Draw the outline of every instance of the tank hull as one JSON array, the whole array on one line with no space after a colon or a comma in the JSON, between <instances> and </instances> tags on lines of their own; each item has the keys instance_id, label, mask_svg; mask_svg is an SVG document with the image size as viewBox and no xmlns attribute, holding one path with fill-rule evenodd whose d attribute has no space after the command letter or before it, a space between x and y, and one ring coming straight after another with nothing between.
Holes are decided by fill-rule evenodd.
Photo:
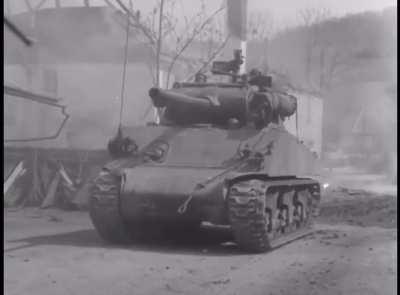
<instances>
[{"instance_id":1,"label":"tank hull","mask_svg":"<svg viewBox=\"0 0 400 295\"><path fill-rule=\"evenodd\" d=\"M168 224L180 227L186 225L197 225L202 221L231 226L239 247L246 251L255 252L262 252L270 249L275 242L300 232L312 223L312 216L320 199L319 184L307 177L318 173L318 159L300 142L282 127L270 124L267 128L258 131L242 129L236 130L225 130L214 128L145 127L124 129L124 133L134 139L142 149L135 155L116 160L106 165L103 173L111 182L103 181L101 176L95 183L91 199L90 211L93 223L103 237L109 241L121 240L122 233L141 232L150 228L149 224L163 227ZM159 158L154 158L154 150L160 149ZM112 230L119 227L118 235Z\"/></svg>"},{"instance_id":2,"label":"tank hull","mask_svg":"<svg viewBox=\"0 0 400 295\"><path fill-rule=\"evenodd\" d=\"M225 205L223 193L223 178L217 178L205 187L200 189L196 188L199 182L215 175L223 173L222 169L162 167L152 166L140 167L126 170L124 174L126 181L121 187L120 200L121 198L121 215L128 220L148 220L167 221L202 220L220 224L227 223L227 213L224 214ZM190 197L189 205L183 209L179 210Z\"/></svg>"},{"instance_id":3,"label":"tank hull","mask_svg":"<svg viewBox=\"0 0 400 295\"><path fill-rule=\"evenodd\" d=\"M263 252L289 241L309 232L320 201L320 188L319 183L311 179L290 177L270 177L262 173L233 173L205 188L200 188L197 192L182 194L186 185L182 186L183 190L178 191L173 188L162 193L154 191L142 191L139 186L135 186L136 190L124 186L124 181L110 174L103 176L105 186L99 185L101 181L97 181L97 185L92 194L90 202L90 214L93 224L104 239L112 242L125 243L134 237L148 232L155 225L158 230L172 226L176 229L183 228L191 232L199 226L202 221L207 221L215 224L230 225L238 245L242 249L249 252ZM160 177L151 179L163 181ZM182 177L181 181L189 180Z\"/></svg>"}]
</instances>

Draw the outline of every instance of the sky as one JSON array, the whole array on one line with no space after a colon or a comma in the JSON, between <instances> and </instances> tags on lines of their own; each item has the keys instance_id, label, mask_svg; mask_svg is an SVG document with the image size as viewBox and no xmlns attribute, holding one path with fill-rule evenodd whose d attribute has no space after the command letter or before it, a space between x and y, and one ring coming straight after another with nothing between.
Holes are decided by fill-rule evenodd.
<instances>
[{"instance_id":1,"label":"sky","mask_svg":"<svg viewBox=\"0 0 400 295\"><path fill-rule=\"evenodd\" d=\"M248 9L250 14L254 11L261 12L265 11L272 15L275 23L279 26L289 26L296 25L299 21L298 13L300 9L309 8L328 8L332 15L339 16L349 13L353 13L371 10L381 10L386 7L393 6L397 6L397 0L248 0ZM194 14L200 7L200 0L175 0L179 5L181 13L188 15ZM145 12L150 10L158 0L132 0L133 6ZM10 3L12 11L19 11L22 7L26 7L25 0L4 0L4 5L7 6L7 1ZM211 12L216 10L224 0L205 0L207 9ZM61 5L70 6L82 5L83 0L61 0ZM92 5L103 5L104 0L90 0ZM54 0L47 0L46 6L54 6ZM40 0L27 0L34 5L42 1ZM121 0L128 4L130 0ZM111 2L115 2L115 0L108 0Z\"/></svg>"}]
</instances>

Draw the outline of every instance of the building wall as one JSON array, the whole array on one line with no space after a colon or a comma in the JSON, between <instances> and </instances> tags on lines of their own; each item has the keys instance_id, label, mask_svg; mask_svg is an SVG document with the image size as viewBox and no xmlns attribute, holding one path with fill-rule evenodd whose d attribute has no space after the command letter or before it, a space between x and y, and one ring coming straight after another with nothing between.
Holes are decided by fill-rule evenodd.
<instances>
[{"instance_id":1,"label":"building wall","mask_svg":"<svg viewBox=\"0 0 400 295\"><path fill-rule=\"evenodd\" d=\"M122 65L116 64L91 64L67 64L54 66L57 73L57 93L60 98L60 104L67 105L67 111L71 116L60 137L56 140L25 143L23 145L46 147L97 149L105 148L107 142L114 134L119 122L120 103L122 76ZM59 110L22 99L17 99L5 96L6 115L5 120L5 138L44 136L54 133L61 122L63 118ZM152 110L145 118L144 114L152 103L147 93L152 84L152 78L147 67L141 64L130 64L127 69L125 89L125 104L123 110L123 124L144 124L152 119ZM36 67L39 74L34 75L33 87L29 87L26 77L26 72L23 67L16 65L6 65L5 70L5 83L38 92L44 93L40 67ZM19 146L22 144L11 144Z\"/></svg>"}]
</instances>

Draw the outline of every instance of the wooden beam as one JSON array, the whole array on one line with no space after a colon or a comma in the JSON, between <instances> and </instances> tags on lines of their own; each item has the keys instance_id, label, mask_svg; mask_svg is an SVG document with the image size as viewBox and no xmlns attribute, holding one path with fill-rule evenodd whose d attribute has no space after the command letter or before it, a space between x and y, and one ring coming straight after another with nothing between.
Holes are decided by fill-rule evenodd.
<instances>
[{"instance_id":1,"label":"wooden beam","mask_svg":"<svg viewBox=\"0 0 400 295\"><path fill-rule=\"evenodd\" d=\"M3 190L3 194L6 195L8 191L14 183L17 178L22 174L24 173L23 161L21 161L14 169L10 175L6 180L4 183Z\"/></svg>"},{"instance_id":2,"label":"wooden beam","mask_svg":"<svg viewBox=\"0 0 400 295\"><path fill-rule=\"evenodd\" d=\"M56 172L50 184L45 197L41 205L41 208L46 208L51 206L55 204L57 188L59 184L60 180L60 174L57 172Z\"/></svg>"},{"instance_id":3,"label":"wooden beam","mask_svg":"<svg viewBox=\"0 0 400 295\"><path fill-rule=\"evenodd\" d=\"M39 181L39 173L38 164L39 166L38 159L38 150L34 148L33 152L32 167L31 166L32 178L32 185L31 192L29 196L29 201L27 202L30 202L34 204L39 202L40 200L41 202L42 194Z\"/></svg>"},{"instance_id":4,"label":"wooden beam","mask_svg":"<svg viewBox=\"0 0 400 295\"><path fill-rule=\"evenodd\" d=\"M74 184L73 182L68 175L63 165L61 163L60 166L59 172L62 177L69 187L71 187L71 189L75 190Z\"/></svg>"},{"instance_id":5,"label":"wooden beam","mask_svg":"<svg viewBox=\"0 0 400 295\"><path fill-rule=\"evenodd\" d=\"M27 46L32 46L33 42L30 38L29 38L14 24L6 17L4 17L4 23L19 39Z\"/></svg>"},{"instance_id":6,"label":"wooden beam","mask_svg":"<svg viewBox=\"0 0 400 295\"><path fill-rule=\"evenodd\" d=\"M23 98L35 101L41 103L51 105L58 106L58 103L59 99L45 95L34 93L27 90L21 89L16 87L4 85L4 94L10 95L11 96Z\"/></svg>"}]
</instances>

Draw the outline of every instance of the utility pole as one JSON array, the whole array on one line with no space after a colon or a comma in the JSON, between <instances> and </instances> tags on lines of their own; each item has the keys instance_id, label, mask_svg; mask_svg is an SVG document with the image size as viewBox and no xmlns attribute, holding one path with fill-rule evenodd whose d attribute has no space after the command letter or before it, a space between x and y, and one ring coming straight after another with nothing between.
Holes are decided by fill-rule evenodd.
<instances>
[{"instance_id":1,"label":"utility pole","mask_svg":"<svg viewBox=\"0 0 400 295\"><path fill-rule=\"evenodd\" d=\"M161 88L162 80L160 63L160 56L162 45L162 22L163 14L164 0L160 0L160 7L159 18L158 37L157 41L156 60L156 86ZM155 108L155 119L157 124L161 123L160 122L160 110L159 108Z\"/></svg>"},{"instance_id":2,"label":"utility pole","mask_svg":"<svg viewBox=\"0 0 400 295\"><path fill-rule=\"evenodd\" d=\"M240 68L239 73L243 75L246 71L246 64L247 42L247 12L248 0L226 0L227 10L227 32L230 36L230 46L227 47L230 51L229 55L232 56L232 50L240 49L241 50L244 61Z\"/></svg>"},{"instance_id":3,"label":"utility pole","mask_svg":"<svg viewBox=\"0 0 400 295\"><path fill-rule=\"evenodd\" d=\"M162 44L162 24L163 12L164 0L159 0L161 1L160 4L159 20L158 35L157 43L156 58L156 86L159 87L161 86L160 75L160 56Z\"/></svg>"}]
</instances>

